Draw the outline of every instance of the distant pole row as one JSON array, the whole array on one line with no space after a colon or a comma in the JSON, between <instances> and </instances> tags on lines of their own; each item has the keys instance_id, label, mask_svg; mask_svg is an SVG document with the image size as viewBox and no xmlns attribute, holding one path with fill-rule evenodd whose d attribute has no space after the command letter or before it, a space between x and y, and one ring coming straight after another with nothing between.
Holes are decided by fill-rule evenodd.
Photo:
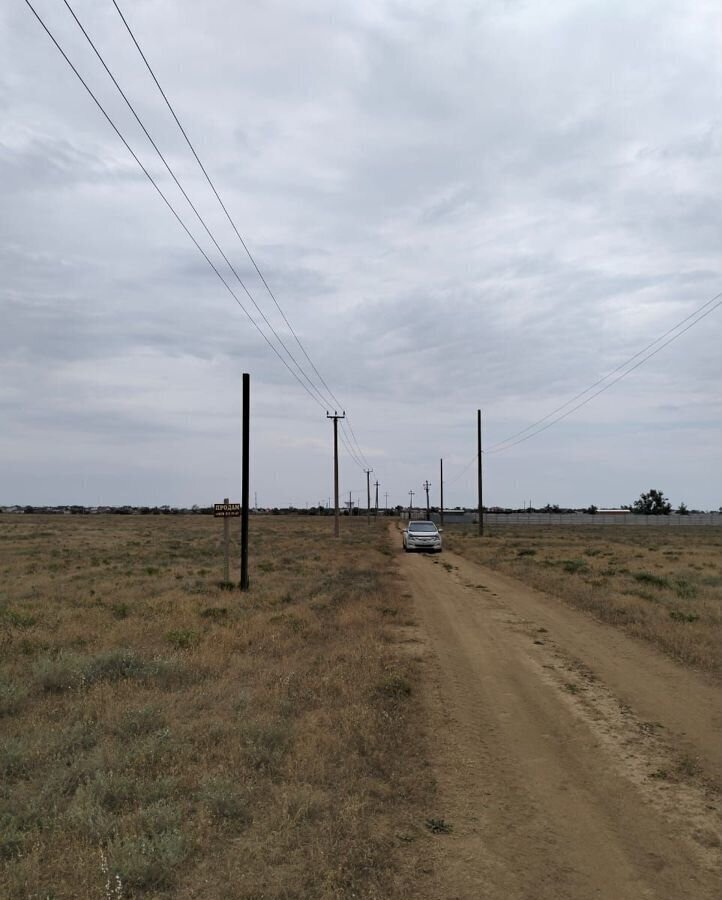
<instances>
[{"instance_id":1,"label":"distant pole row","mask_svg":"<svg viewBox=\"0 0 722 900\"><path fill-rule=\"evenodd\" d=\"M345 418L345 411L339 415L335 410L333 414L326 413L327 419L333 420L334 446L334 534L337 538L340 534L338 443L338 421ZM477 447L478 535L483 536L484 532L483 509L483 472L482 429L481 410L477 409ZM440 525L444 525L444 481L443 458L439 459L439 476L440 498L439 515ZM373 468L365 468L367 495L367 504L366 508L367 524L370 525L371 517L371 487L370 476L373 472ZM430 520L430 490L432 486L428 479L422 484L426 497L426 517ZM374 515L377 519L379 510L379 482L377 479L374 483L375 491ZM409 504L408 513L410 519L413 514L413 499L416 492L409 489ZM352 503L351 492L349 492L349 516L352 512ZM385 510L388 510L388 492L385 492ZM245 382L244 384L244 406L245 404Z\"/></svg>"}]
</instances>

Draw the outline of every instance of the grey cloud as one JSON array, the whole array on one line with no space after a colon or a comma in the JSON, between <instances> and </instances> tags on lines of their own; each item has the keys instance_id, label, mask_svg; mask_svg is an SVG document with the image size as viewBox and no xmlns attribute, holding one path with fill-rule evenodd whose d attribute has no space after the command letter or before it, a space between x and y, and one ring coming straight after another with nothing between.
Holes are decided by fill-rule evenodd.
<instances>
[{"instance_id":1,"label":"grey cloud","mask_svg":"<svg viewBox=\"0 0 722 900\"><path fill-rule=\"evenodd\" d=\"M716 171L720 131L714 86L721 69L714 40L717 7L559 3L351 4L175 4L130 4L127 14L271 285L317 365L353 418L354 428L388 488L399 495L429 475L426 461L408 464L408 439L462 465L473 449L473 411L483 404L490 434L498 438L527 424L609 370L717 292L720 218ZM83 489L129 499L122 475L141 492L153 490L145 469L130 453L104 466L98 447L143 445L160 471L171 456L161 489L192 503L236 475L236 449L201 482L182 458L210 463L219 443L237 446L238 372L252 370L258 448L255 477L267 499L286 502L299 473L315 499L328 491L328 422L265 346L160 202L30 17L14 7L2 13L0 100L1 384L12 481L0 479L0 502L10 483L31 492L36 465L21 466L24 448L62 439L64 458L47 463L72 484L74 447L93 485ZM563 426L496 459L492 503L543 479L552 502L586 502L590 471L613 503L647 473L692 503L714 505L722 484L707 450L719 432L712 412L719 369L717 313ZM111 9L87 3L79 11L263 308L297 355L302 356L229 229ZM124 129L129 121L61 9L40 5ZM635 437L644 447L644 467L628 461L624 445L643 422ZM674 453L688 460L685 479L668 461Z\"/></svg>"}]
</instances>

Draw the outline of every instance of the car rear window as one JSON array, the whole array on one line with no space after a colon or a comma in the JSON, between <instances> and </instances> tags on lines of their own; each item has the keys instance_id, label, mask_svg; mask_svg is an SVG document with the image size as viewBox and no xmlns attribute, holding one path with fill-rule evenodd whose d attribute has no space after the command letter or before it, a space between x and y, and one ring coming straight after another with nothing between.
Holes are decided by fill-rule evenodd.
<instances>
[{"instance_id":1,"label":"car rear window","mask_svg":"<svg viewBox=\"0 0 722 900\"><path fill-rule=\"evenodd\" d=\"M424 532L434 532L437 530L435 525L430 522L413 522L409 524L409 530L413 531Z\"/></svg>"}]
</instances>

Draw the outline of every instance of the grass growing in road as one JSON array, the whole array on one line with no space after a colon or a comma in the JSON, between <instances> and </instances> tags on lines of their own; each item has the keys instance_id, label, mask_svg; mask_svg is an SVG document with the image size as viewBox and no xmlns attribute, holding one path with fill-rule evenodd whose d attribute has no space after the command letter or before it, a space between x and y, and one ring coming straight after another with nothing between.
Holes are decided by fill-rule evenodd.
<instances>
[{"instance_id":1,"label":"grass growing in road","mask_svg":"<svg viewBox=\"0 0 722 900\"><path fill-rule=\"evenodd\" d=\"M447 548L480 563L516 577L537 588L556 595L637 636L654 643L680 662L719 674L722 660L720 652L722 581L722 529L685 527L637 528L626 526L512 527L488 529L483 539L478 538L473 528L466 526L449 526L444 533Z\"/></svg>"},{"instance_id":2,"label":"grass growing in road","mask_svg":"<svg viewBox=\"0 0 722 900\"><path fill-rule=\"evenodd\" d=\"M409 601L394 584L385 527L368 535L365 522L347 522L341 540L333 542L329 520L258 517L251 522L252 590L246 594L222 589L221 523L205 517L72 517L6 516L0 518L0 891L2 898L152 897L239 898L400 898L418 895L414 880L428 833L423 821L431 788L425 772L414 661L396 655L383 634L390 608L408 618Z\"/></svg>"}]
</instances>

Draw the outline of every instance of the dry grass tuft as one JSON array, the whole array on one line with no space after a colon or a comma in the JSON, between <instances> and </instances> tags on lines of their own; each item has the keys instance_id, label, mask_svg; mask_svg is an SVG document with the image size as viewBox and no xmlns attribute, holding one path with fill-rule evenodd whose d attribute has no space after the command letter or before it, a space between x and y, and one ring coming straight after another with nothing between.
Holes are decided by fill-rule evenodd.
<instances>
[{"instance_id":1,"label":"dry grass tuft","mask_svg":"<svg viewBox=\"0 0 722 900\"><path fill-rule=\"evenodd\" d=\"M495 528L479 541L471 527L451 526L445 530L446 547L475 561L514 576L539 589L554 594L639 637L652 642L678 661L719 675L722 662L720 639L722 584L722 528L636 528L627 526L518 528Z\"/></svg>"},{"instance_id":2,"label":"dry grass tuft","mask_svg":"<svg viewBox=\"0 0 722 900\"><path fill-rule=\"evenodd\" d=\"M386 528L369 535L364 522L348 522L341 541L332 541L328 520L260 518L252 520L252 589L247 595L220 585L220 523L205 517L80 517L0 516L0 717L0 895L4 898L150 897L207 898L400 898L420 895L415 878L427 838L423 824L430 787L425 771L415 661L397 657L383 633L390 614L409 617L408 597L400 596L393 579Z\"/></svg>"}]
</instances>

